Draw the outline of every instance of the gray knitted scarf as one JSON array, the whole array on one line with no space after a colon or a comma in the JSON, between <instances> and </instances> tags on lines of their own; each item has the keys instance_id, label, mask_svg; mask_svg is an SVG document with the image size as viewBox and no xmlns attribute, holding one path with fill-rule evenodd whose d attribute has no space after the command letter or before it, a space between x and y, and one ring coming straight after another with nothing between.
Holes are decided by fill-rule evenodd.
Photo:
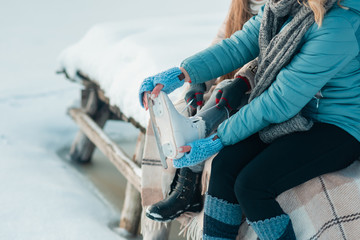
<instances>
[{"instance_id":1,"label":"gray knitted scarf","mask_svg":"<svg viewBox=\"0 0 360 240\"><path fill-rule=\"evenodd\" d=\"M263 17L260 28L259 39L259 43L260 53L258 59L258 68L254 79L255 85L249 98L249 102L261 94L273 83L281 69L289 63L294 55L298 47L303 36L314 22L314 15L311 9L303 4L299 4L299 0L269 0L265 6ZM309 130L314 123L302 116L300 112L292 118L280 124L273 124L260 131L260 137L263 141L268 143L281 136L294 132ZM325 5L326 11L330 9L337 0L328 0ZM289 23L281 30L282 27L289 17L293 17Z\"/></svg>"}]
</instances>

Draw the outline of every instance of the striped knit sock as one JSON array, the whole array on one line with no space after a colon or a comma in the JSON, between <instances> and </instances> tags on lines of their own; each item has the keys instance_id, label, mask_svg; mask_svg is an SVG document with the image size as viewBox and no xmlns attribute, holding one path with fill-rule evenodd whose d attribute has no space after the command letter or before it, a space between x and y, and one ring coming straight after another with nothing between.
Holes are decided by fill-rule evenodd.
<instances>
[{"instance_id":1,"label":"striped knit sock","mask_svg":"<svg viewBox=\"0 0 360 240\"><path fill-rule=\"evenodd\" d=\"M282 215L268 219L252 222L248 221L248 222L252 227L257 234L260 239L261 240L296 240L295 234L292 225L291 221L288 215L284 214L282 214Z\"/></svg>"},{"instance_id":2,"label":"striped knit sock","mask_svg":"<svg viewBox=\"0 0 360 240\"><path fill-rule=\"evenodd\" d=\"M235 239L238 234L238 231L241 221L242 214L239 204L233 204L221 199L219 199L208 194L206 194L204 208L204 219L203 240L222 240Z\"/></svg>"}]
</instances>

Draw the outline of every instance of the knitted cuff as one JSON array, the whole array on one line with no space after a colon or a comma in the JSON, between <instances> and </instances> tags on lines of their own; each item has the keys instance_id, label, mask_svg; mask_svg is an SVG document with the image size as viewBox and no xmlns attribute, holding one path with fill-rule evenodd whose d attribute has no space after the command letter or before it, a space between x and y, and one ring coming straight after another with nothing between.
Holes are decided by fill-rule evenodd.
<instances>
[{"instance_id":1,"label":"knitted cuff","mask_svg":"<svg viewBox=\"0 0 360 240\"><path fill-rule=\"evenodd\" d=\"M242 213L240 205L238 204L229 203L228 201L214 197L207 193L205 195L204 209L204 213L208 216L213 218L224 223L231 225L240 225L242 216Z\"/></svg>"},{"instance_id":2,"label":"knitted cuff","mask_svg":"<svg viewBox=\"0 0 360 240\"><path fill-rule=\"evenodd\" d=\"M242 213L241 209L239 204L233 204L221 199L212 196L207 193L205 196L204 211L204 227L203 232L206 237L202 239L233 239L237 236L239 227L241 223Z\"/></svg>"},{"instance_id":3,"label":"knitted cuff","mask_svg":"<svg viewBox=\"0 0 360 240\"><path fill-rule=\"evenodd\" d=\"M143 108L144 107L143 104L143 98L144 92L148 91L152 91L154 87L153 82L153 81L152 77L149 77L145 79L144 80L141 85L139 91L139 98L140 104Z\"/></svg>"},{"instance_id":4,"label":"knitted cuff","mask_svg":"<svg viewBox=\"0 0 360 240\"><path fill-rule=\"evenodd\" d=\"M311 119L308 119L304 117L301 113L298 113L298 114L288 120L281 123L276 124L272 124L259 131L259 136L261 140L265 143L270 143L277 139L278 138L289 134L295 132L301 132L310 130L314 123Z\"/></svg>"},{"instance_id":5,"label":"knitted cuff","mask_svg":"<svg viewBox=\"0 0 360 240\"><path fill-rule=\"evenodd\" d=\"M239 76L244 77L248 80L252 90L255 86L255 76L257 71L258 65L258 58L255 58L255 59L246 64L235 74L235 78L238 78Z\"/></svg>"},{"instance_id":6,"label":"knitted cuff","mask_svg":"<svg viewBox=\"0 0 360 240\"><path fill-rule=\"evenodd\" d=\"M239 77L238 75L234 81L236 80L240 80L241 81L245 84L246 84L245 93L251 90L252 88L251 84L250 83L250 82L246 77L242 76L239 75Z\"/></svg>"},{"instance_id":7,"label":"knitted cuff","mask_svg":"<svg viewBox=\"0 0 360 240\"><path fill-rule=\"evenodd\" d=\"M218 138L214 140L213 139L216 134L213 134L213 135L209 137L204 139L199 139L187 145L191 147L191 151L189 153L185 153L184 156L178 159L173 159L173 164L175 168L179 168L193 166L199 163L204 161L221 150L224 147L220 139L221 138Z\"/></svg>"},{"instance_id":8,"label":"knitted cuff","mask_svg":"<svg viewBox=\"0 0 360 240\"><path fill-rule=\"evenodd\" d=\"M179 79L182 74L182 73L180 69L181 68L175 67L160 73L154 76L153 77L153 85L156 86L157 84L161 84L165 87L161 90L168 94L180 87L185 83L184 79Z\"/></svg>"},{"instance_id":9,"label":"knitted cuff","mask_svg":"<svg viewBox=\"0 0 360 240\"><path fill-rule=\"evenodd\" d=\"M282 215L268 219L258 221L254 222L247 221L251 226L257 234L258 236L261 240L276 240L280 238L291 223L289 216L286 214L282 214Z\"/></svg>"}]
</instances>

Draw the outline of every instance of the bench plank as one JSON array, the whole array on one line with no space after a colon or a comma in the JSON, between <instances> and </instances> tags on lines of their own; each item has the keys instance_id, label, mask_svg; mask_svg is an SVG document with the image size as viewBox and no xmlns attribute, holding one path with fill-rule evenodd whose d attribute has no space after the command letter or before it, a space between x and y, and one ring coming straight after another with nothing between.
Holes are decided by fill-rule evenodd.
<instances>
[{"instance_id":1,"label":"bench plank","mask_svg":"<svg viewBox=\"0 0 360 240\"><path fill-rule=\"evenodd\" d=\"M100 151L106 155L109 159L123 175L140 193L141 190L141 168L134 163L126 154L122 149L117 146L103 131L83 110L76 108L70 108L68 111L70 115L80 128L87 137L98 147Z\"/></svg>"}]
</instances>

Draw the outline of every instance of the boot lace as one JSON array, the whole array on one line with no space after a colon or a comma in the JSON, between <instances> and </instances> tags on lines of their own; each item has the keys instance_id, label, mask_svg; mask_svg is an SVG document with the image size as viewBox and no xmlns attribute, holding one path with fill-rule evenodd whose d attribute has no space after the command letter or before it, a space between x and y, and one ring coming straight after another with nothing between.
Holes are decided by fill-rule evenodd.
<instances>
[{"instance_id":1,"label":"boot lace","mask_svg":"<svg viewBox=\"0 0 360 240\"><path fill-rule=\"evenodd\" d=\"M177 181L176 180L176 185L174 189L174 191L178 192L179 193L185 192L185 190L192 190L189 187L185 186L185 182L190 181L192 180L187 178L187 177L179 175Z\"/></svg>"}]
</instances>

